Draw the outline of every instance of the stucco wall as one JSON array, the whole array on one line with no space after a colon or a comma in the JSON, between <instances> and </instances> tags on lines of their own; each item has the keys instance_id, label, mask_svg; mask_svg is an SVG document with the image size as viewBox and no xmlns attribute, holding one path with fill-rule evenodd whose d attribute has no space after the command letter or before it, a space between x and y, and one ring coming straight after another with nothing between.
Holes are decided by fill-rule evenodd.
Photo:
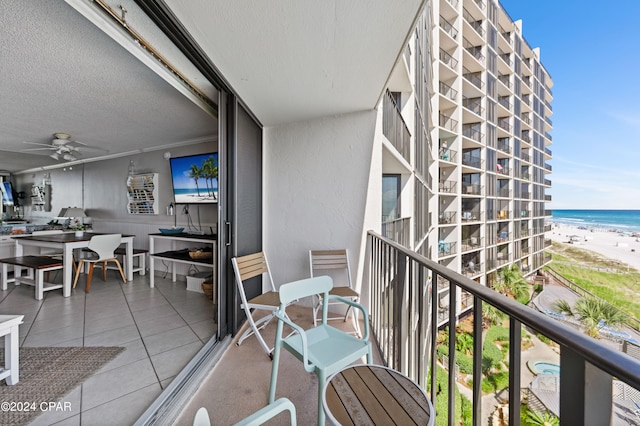
<instances>
[{"instance_id":1,"label":"stucco wall","mask_svg":"<svg viewBox=\"0 0 640 426\"><path fill-rule=\"evenodd\" d=\"M379 228L380 216L381 155L374 137L377 115L376 110L354 113L285 125L265 129L264 232L264 248L267 253L276 285L309 276L308 249L348 248L350 252L352 271L357 283L362 279L361 259L364 254L366 230Z\"/></svg>"}]
</instances>

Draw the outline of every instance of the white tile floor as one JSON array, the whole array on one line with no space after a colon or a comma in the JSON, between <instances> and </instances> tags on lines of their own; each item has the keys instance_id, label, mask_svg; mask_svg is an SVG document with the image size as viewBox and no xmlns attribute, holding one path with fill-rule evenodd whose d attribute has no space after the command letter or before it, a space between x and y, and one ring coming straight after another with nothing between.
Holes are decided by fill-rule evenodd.
<instances>
[{"instance_id":1,"label":"white tile floor","mask_svg":"<svg viewBox=\"0 0 640 426\"><path fill-rule=\"evenodd\" d=\"M61 289L46 292L43 301L35 300L33 286L9 286L8 290L0 293L0 314L25 314L24 324L20 326L20 346L123 346L126 350L61 400L71 403L72 412L46 413L39 416L31 423L35 425L120 425L131 424L136 420L197 352L215 334L214 305L203 294L187 291L184 277L175 284L157 274L154 289L149 288L148 276L134 275L135 280L124 285L113 270L108 272L107 283L103 281L100 271L93 277L90 294L84 292L84 278L80 279L70 298L63 298ZM62 279L52 275L52 282Z\"/></svg>"}]
</instances>

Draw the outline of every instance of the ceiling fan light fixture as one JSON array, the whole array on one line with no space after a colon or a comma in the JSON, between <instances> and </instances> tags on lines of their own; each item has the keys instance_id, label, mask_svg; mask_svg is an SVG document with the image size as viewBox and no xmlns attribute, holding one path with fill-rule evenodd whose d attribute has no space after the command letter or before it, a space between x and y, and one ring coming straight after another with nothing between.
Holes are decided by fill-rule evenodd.
<instances>
[{"instance_id":1,"label":"ceiling fan light fixture","mask_svg":"<svg viewBox=\"0 0 640 426\"><path fill-rule=\"evenodd\" d=\"M50 155L50 157L56 160L59 160L60 158L58 153L56 152L54 152L54 153Z\"/></svg>"},{"instance_id":2,"label":"ceiling fan light fixture","mask_svg":"<svg viewBox=\"0 0 640 426\"><path fill-rule=\"evenodd\" d=\"M74 161L77 159L72 155L67 153L63 155L63 159L67 161Z\"/></svg>"}]
</instances>

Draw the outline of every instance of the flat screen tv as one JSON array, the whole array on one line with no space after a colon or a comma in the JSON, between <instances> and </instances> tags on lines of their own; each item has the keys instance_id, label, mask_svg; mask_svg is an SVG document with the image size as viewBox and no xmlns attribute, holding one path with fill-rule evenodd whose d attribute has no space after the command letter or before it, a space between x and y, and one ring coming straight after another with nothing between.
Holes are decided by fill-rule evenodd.
<instances>
[{"instance_id":1,"label":"flat screen tv","mask_svg":"<svg viewBox=\"0 0 640 426\"><path fill-rule=\"evenodd\" d=\"M216 203L218 198L218 153L209 153L178 157L173 157L169 159L170 163L174 200L176 204L199 204Z\"/></svg>"},{"instance_id":2,"label":"flat screen tv","mask_svg":"<svg viewBox=\"0 0 640 426\"><path fill-rule=\"evenodd\" d=\"M2 204L6 206L13 206L14 204L13 192L12 187L10 182L6 181L0 185L0 189L2 197Z\"/></svg>"}]
</instances>

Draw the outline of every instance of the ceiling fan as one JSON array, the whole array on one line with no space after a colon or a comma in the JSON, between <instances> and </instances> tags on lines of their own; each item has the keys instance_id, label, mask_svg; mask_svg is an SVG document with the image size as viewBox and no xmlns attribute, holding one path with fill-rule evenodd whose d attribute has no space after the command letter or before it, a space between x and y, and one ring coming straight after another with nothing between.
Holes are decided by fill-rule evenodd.
<instances>
[{"instance_id":1,"label":"ceiling fan","mask_svg":"<svg viewBox=\"0 0 640 426\"><path fill-rule=\"evenodd\" d=\"M85 143L71 139L71 135L66 133L53 133L54 138L51 144L46 144L34 142L23 141L23 143L40 146L40 148L33 148L22 150L22 152L44 150L50 150L55 151L48 156L56 160L74 161L78 159L77 157L81 155L81 151L87 149L97 150L105 152L109 151L102 148L89 146Z\"/></svg>"}]
</instances>

